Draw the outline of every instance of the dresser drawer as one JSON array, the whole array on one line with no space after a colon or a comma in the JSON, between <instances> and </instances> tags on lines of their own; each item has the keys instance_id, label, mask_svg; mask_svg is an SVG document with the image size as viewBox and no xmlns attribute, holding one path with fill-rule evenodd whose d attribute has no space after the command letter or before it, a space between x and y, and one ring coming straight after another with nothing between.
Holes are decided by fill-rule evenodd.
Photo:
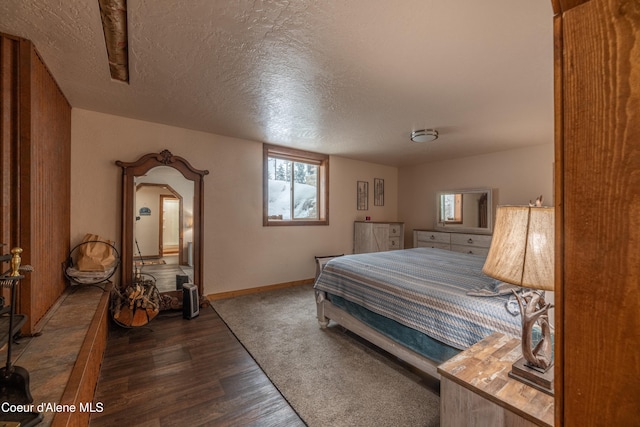
<instances>
[{"instance_id":1,"label":"dresser drawer","mask_svg":"<svg viewBox=\"0 0 640 427\"><path fill-rule=\"evenodd\" d=\"M448 243L429 242L427 241L418 241L416 247L425 247L449 250L451 249L451 245Z\"/></svg>"},{"instance_id":2,"label":"dresser drawer","mask_svg":"<svg viewBox=\"0 0 640 427\"><path fill-rule=\"evenodd\" d=\"M392 237L400 236L402 232L403 226L402 228L402 224L398 224L393 223L389 224L389 236Z\"/></svg>"},{"instance_id":3,"label":"dresser drawer","mask_svg":"<svg viewBox=\"0 0 640 427\"><path fill-rule=\"evenodd\" d=\"M451 244L451 251L459 252L464 253L475 255L484 256L488 255L489 247L477 247L466 245L457 245Z\"/></svg>"},{"instance_id":4,"label":"dresser drawer","mask_svg":"<svg viewBox=\"0 0 640 427\"><path fill-rule=\"evenodd\" d=\"M451 245L462 245L474 247L479 248L489 248L491 243L492 236L488 235L466 234L451 233Z\"/></svg>"},{"instance_id":5,"label":"dresser drawer","mask_svg":"<svg viewBox=\"0 0 640 427\"><path fill-rule=\"evenodd\" d=\"M400 242L400 237L398 236L394 237L390 237L389 241L389 245L388 249L391 250L403 249L402 248Z\"/></svg>"},{"instance_id":6,"label":"dresser drawer","mask_svg":"<svg viewBox=\"0 0 640 427\"><path fill-rule=\"evenodd\" d=\"M418 246L422 246L424 247L429 245L420 245L420 242L431 243L431 244L436 243L441 243L439 244L445 243L448 245L451 241L450 237L450 233L441 232L433 231L415 231L416 235L416 239Z\"/></svg>"}]
</instances>

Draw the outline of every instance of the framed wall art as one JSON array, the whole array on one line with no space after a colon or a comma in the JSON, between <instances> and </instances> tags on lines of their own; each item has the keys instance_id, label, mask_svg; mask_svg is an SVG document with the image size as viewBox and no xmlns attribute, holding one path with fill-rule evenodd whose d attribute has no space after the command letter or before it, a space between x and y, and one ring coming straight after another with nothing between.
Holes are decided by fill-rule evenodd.
<instances>
[{"instance_id":1,"label":"framed wall art","mask_svg":"<svg viewBox=\"0 0 640 427\"><path fill-rule=\"evenodd\" d=\"M368 210L368 181L357 181L357 210Z\"/></svg>"},{"instance_id":2,"label":"framed wall art","mask_svg":"<svg viewBox=\"0 0 640 427\"><path fill-rule=\"evenodd\" d=\"M374 178L374 206L384 206L384 179L376 178Z\"/></svg>"}]
</instances>

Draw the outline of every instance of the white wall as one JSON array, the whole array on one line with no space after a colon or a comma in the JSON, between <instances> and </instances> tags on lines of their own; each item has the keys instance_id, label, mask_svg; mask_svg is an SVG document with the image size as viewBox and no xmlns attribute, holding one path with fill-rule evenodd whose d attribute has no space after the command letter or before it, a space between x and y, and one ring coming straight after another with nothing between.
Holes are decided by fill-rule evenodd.
<instances>
[{"instance_id":1,"label":"white wall","mask_svg":"<svg viewBox=\"0 0 640 427\"><path fill-rule=\"evenodd\" d=\"M85 233L95 233L116 241L120 247L121 168L115 165L116 160L131 162L145 154L166 149L186 159L197 169L207 169L210 173L204 179L204 291L208 294L238 290L313 278L315 270L314 255L351 253L353 245L353 222L369 215L375 220L398 221L398 168L373 164L332 156L330 160L330 226L262 227L262 143L254 142L120 117L74 108L72 112L72 168L71 235L72 244L79 242ZM359 179L369 182L369 211L356 210L356 183ZM385 207L373 206L373 178L385 179Z\"/></svg>"},{"instance_id":2,"label":"white wall","mask_svg":"<svg viewBox=\"0 0 640 427\"><path fill-rule=\"evenodd\" d=\"M436 217L436 191L481 188L494 188L494 204L525 204L543 194L544 205L553 206L553 174L554 148L551 144L536 146L440 162L400 168L398 181L399 195L398 215L400 220L405 221L405 242L407 247L412 246L412 229L434 228Z\"/></svg>"}]
</instances>

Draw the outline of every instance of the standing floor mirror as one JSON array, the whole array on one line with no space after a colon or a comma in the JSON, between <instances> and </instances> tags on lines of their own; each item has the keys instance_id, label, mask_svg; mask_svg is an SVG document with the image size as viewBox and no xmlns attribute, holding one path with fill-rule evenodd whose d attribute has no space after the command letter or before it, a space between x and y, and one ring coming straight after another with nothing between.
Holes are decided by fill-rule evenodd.
<instances>
[{"instance_id":1,"label":"standing floor mirror","mask_svg":"<svg viewBox=\"0 0 640 427\"><path fill-rule=\"evenodd\" d=\"M122 222L121 275L120 288L124 288L132 283L137 272L152 275L161 294L170 296L174 301L181 301L181 285L190 281L197 286L200 301L204 300L202 263L203 235L203 178L210 172L196 169L185 159L174 155L166 149L158 153L149 153L132 162L116 161L116 165L122 168Z\"/></svg>"}]
</instances>

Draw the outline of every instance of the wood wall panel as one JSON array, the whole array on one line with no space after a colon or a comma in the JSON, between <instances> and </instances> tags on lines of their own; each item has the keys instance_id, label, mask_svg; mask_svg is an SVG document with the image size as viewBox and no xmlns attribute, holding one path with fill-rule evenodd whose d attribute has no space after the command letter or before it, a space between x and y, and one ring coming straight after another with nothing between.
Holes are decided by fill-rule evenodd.
<instances>
[{"instance_id":1,"label":"wood wall panel","mask_svg":"<svg viewBox=\"0 0 640 427\"><path fill-rule=\"evenodd\" d=\"M15 149L17 145L17 125L18 121L17 110L17 95L18 44L14 41L3 36L0 40L0 88L2 96L0 102L0 185L2 208L0 212L0 243L8 244L16 239L16 234L12 234L13 227L12 218L17 217L18 208L10 202L16 198L17 181L18 177L15 173L16 156ZM1 248L2 253L8 253L8 247ZM7 268L6 264L0 268Z\"/></svg>"},{"instance_id":2,"label":"wood wall panel","mask_svg":"<svg viewBox=\"0 0 640 427\"><path fill-rule=\"evenodd\" d=\"M560 277L559 302L562 308L560 332L562 358L556 372L562 375L558 393L563 402L557 425L618 426L637 425L640 418L640 368L638 353L640 340L640 3L636 0L592 0L562 14L556 28L561 38L561 56L556 55L556 61L561 61L561 94L557 96L561 103L561 136L556 140L562 155L561 198L562 229L559 236L563 262Z\"/></svg>"},{"instance_id":3,"label":"wood wall panel","mask_svg":"<svg viewBox=\"0 0 640 427\"><path fill-rule=\"evenodd\" d=\"M31 277L31 286L26 288L30 293L21 302L30 304L31 323L33 329L53 303L64 292L66 285L60 266L68 253L70 245L70 154L71 108L33 47L30 51L31 61L31 138L23 151L29 150L30 173L28 187L20 187L30 193L23 198L23 202L28 200L29 210L22 210L21 215L29 215L20 231L29 234L28 239L22 239L31 245L31 263L38 272ZM24 312L27 306L22 305ZM47 242L43 246L40 242Z\"/></svg>"},{"instance_id":4,"label":"wood wall panel","mask_svg":"<svg viewBox=\"0 0 640 427\"><path fill-rule=\"evenodd\" d=\"M0 34L0 66L2 70L2 121L1 140L2 184L1 237L8 247L19 246L23 248L22 263L31 265L35 268L20 284L17 311L29 316L22 333L32 334L38 331L38 323L65 290L66 284L61 269L61 264L68 254L70 243L70 154L71 110L70 106L32 44L27 40Z\"/></svg>"},{"instance_id":5,"label":"wood wall panel","mask_svg":"<svg viewBox=\"0 0 640 427\"><path fill-rule=\"evenodd\" d=\"M563 84L563 63L562 20L559 16L555 16L553 22L554 28L554 150L555 234L555 291L554 295L555 303L554 368L554 394L555 426L562 426L563 402L564 377L563 372L564 359L563 346L559 344L564 342L562 322L564 318L564 302L562 298L563 278L562 273L564 266L563 237L564 221L564 206L563 201L564 177L563 130L564 126L563 115L563 96L562 92Z\"/></svg>"},{"instance_id":6,"label":"wood wall panel","mask_svg":"<svg viewBox=\"0 0 640 427\"><path fill-rule=\"evenodd\" d=\"M18 76L18 60L19 44L16 40L5 37L0 37L0 88L1 92L0 105L0 190L1 194L0 225L0 242L6 246L0 246L0 253L8 254L12 243L18 241L18 229L16 225L19 210L18 205L12 202L17 201L18 179L17 167L18 159L16 147L18 146ZM10 297L10 290L3 288L0 292L7 302ZM4 272L9 268L9 264L0 264L0 271Z\"/></svg>"}]
</instances>

